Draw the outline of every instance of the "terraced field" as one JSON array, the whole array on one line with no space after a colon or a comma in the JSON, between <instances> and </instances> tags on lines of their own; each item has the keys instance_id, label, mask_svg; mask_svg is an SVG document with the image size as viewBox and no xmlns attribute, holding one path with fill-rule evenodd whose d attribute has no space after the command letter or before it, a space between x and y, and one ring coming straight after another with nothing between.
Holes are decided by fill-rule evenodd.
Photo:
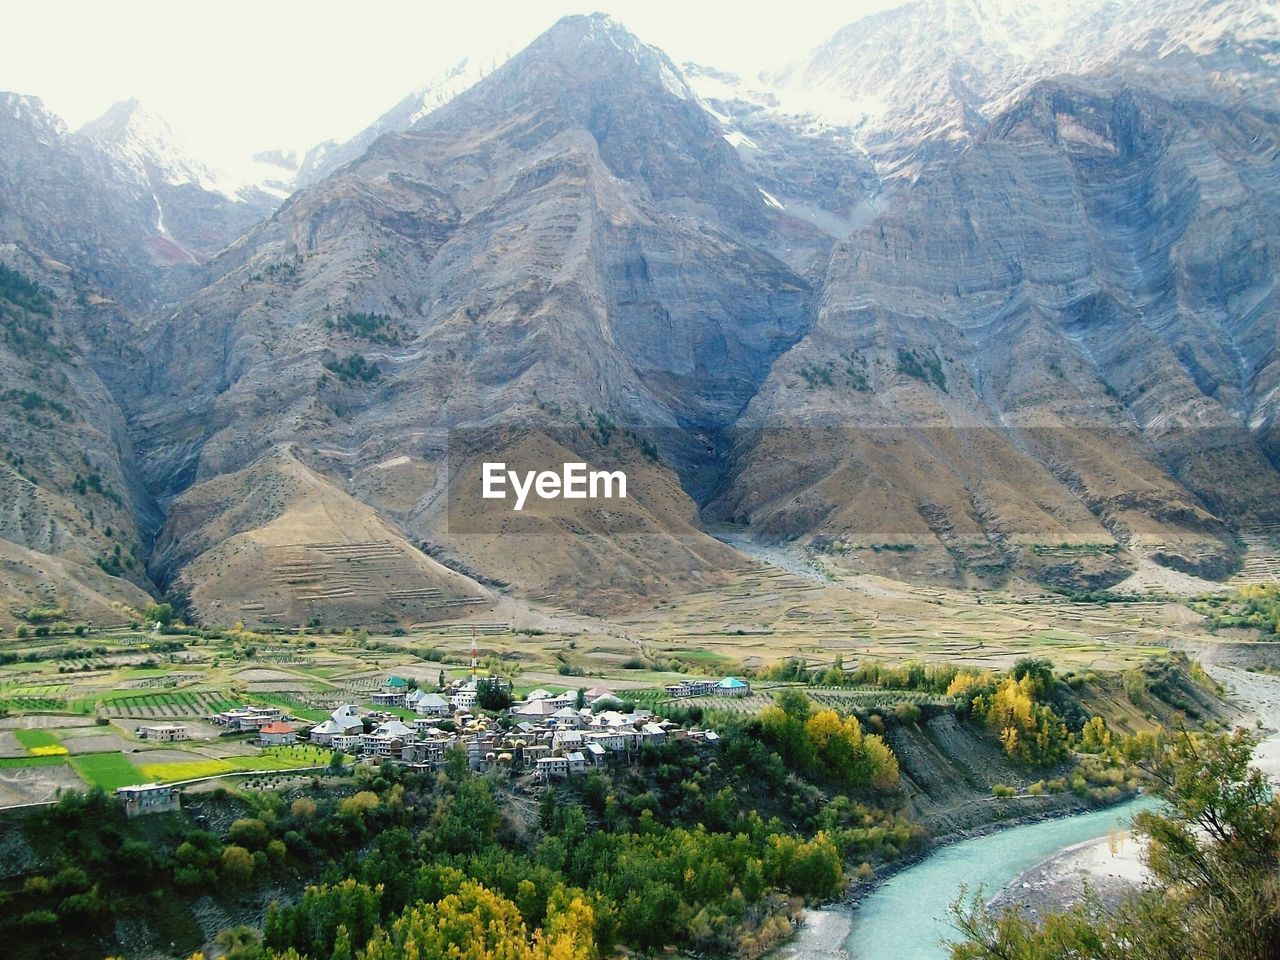
<instances>
[{"instance_id":1,"label":"terraced field","mask_svg":"<svg viewBox=\"0 0 1280 960\"><path fill-rule=\"evenodd\" d=\"M173 692L138 694L128 691L114 693L103 699L102 710L109 715L132 718L168 718L173 719L205 717L239 705L240 701L220 692Z\"/></svg>"},{"instance_id":2,"label":"terraced field","mask_svg":"<svg viewBox=\"0 0 1280 960\"><path fill-rule=\"evenodd\" d=\"M122 753L102 753L76 756L69 758L70 765L86 783L110 791L119 787L143 783L148 780Z\"/></svg>"}]
</instances>

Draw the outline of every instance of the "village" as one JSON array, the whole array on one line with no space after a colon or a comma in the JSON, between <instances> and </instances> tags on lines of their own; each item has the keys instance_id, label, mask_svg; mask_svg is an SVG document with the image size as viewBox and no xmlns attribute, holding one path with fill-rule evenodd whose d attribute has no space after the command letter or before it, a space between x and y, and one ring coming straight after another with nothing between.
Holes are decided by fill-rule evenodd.
<instances>
[{"instance_id":1,"label":"village","mask_svg":"<svg viewBox=\"0 0 1280 960\"><path fill-rule=\"evenodd\" d=\"M392 674L372 695L369 709L354 703L339 705L326 720L307 728L297 728L283 708L243 706L216 713L209 719L231 731L256 733L260 747L292 745L304 737L310 744L353 756L363 763L396 762L421 771L440 770L452 749L465 754L469 769L475 772L505 771L513 775L531 773L541 781L576 775L615 759L631 759L644 745L680 739L715 745L719 738L714 730L688 728L643 709L628 705L606 686L555 693L539 687L493 716L479 707L481 686L489 683L509 701L510 683L495 676L454 681L439 691L423 691L411 680ZM750 692L749 684L735 677L719 681L688 680L667 689L673 698L722 694L735 697ZM170 725L139 729L140 734L151 738L182 739L182 727ZM412 718L400 716L401 709L414 712Z\"/></svg>"},{"instance_id":2,"label":"village","mask_svg":"<svg viewBox=\"0 0 1280 960\"><path fill-rule=\"evenodd\" d=\"M556 693L541 687L528 692L521 701L510 702L511 683L499 677L478 677L474 671L468 679L456 679L436 691L422 690L413 680L392 674L371 695L368 708L352 702L335 707L328 718L309 727L297 723L287 710L274 706L242 705L222 710L207 718L230 735L249 734L260 748L288 747L303 742L364 764L397 763L420 773L442 770L452 750L465 757L467 768L474 773L496 772L543 782L577 776L607 764L632 762L646 744L657 746L669 741L686 741L714 747L720 740L715 730L684 726L623 700L605 685ZM146 783L121 786L115 791L129 815L178 809L180 790L172 784ZM733 676L721 680L687 679L664 688L671 699L711 696L746 696L751 684ZM140 740L168 743L187 741L191 733L185 724L140 725L135 731ZM506 708L484 712L480 701L486 684Z\"/></svg>"}]
</instances>

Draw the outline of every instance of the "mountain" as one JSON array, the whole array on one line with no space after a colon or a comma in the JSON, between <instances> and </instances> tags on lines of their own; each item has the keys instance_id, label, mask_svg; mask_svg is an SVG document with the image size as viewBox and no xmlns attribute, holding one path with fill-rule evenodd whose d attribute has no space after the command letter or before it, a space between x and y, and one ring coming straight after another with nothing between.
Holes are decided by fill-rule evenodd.
<instances>
[{"instance_id":1,"label":"mountain","mask_svg":"<svg viewBox=\"0 0 1280 960\"><path fill-rule=\"evenodd\" d=\"M73 314L112 310L108 302L74 278L65 264L28 255L14 244L0 245L0 384L0 504L0 565L6 610L60 609L66 616L113 624L128 620L127 608L147 602L146 546L160 519L148 498L131 455L124 415L67 328Z\"/></svg>"},{"instance_id":2,"label":"mountain","mask_svg":"<svg viewBox=\"0 0 1280 960\"><path fill-rule=\"evenodd\" d=\"M147 110L136 99L115 103L103 115L79 128L74 138L85 147L84 154L101 168L104 181L113 181L132 191L136 202L143 206L149 198L154 209L155 232L174 257L200 263L272 213L280 198L255 186L240 183L202 163L163 118Z\"/></svg>"},{"instance_id":3,"label":"mountain","mask_svg":"<svg viewBox=\"0 0 1280 960\"><path fill-rule=\"evenodd\" d=\"M74 134L36 98L7 93L0 95L0 189L0 214L4 238L21 241L72 267L99 288L140 310L157 297L161 288L222 248L273 211L278 199L252 187L233 192L228 183L189 155L164 121L142 110L136 101L121 102Z\"/></svg>"},{"instance_id":4,"label":"mountain","mask_svg":"<svg viewBox=\"0 0 1280 960\"><path fill-rule=\"evenodd\" d=\"M813 329L776 366L739 425L735 462L717 511L777 536L805 535L851 565L918 575L1002 574L1012 567L1039 572L1051 583L1080 579L1102 587L1125 575L1120 545L1187 572L1222 577L1236 562L1235 530L1270 529L1277 521L1275 411L1277 300L1273 268L1280 216L1273 114L1184 95L1175 102L1126 80L1046 80L1026 90L954 161L917 181L871 223L841 243L832 258Z\"/></svg>"},{"instance_id":5,"label":"mountain","mask_svg":"<svg viewBox=\"0 0 1280 960\"><path fill-rule=\"evenodd\" d=\"M262 161L305 184L279 205L226 188L134 103L71 135L32 100L6 99L0 169L3 261L44 290L36 315L57 355L22 336L8 345L15 409L44 420L3 438L6 451L49 464L38 507L14 460L0 535L44 564L74 564L86 597L116 583L115 601L161 591L211 622L408 625L471 616L531 601L605 616L734 578L745 559L708 531L815 552L830 569L979 588L1026 582L1062 589L1113 587L1145 560L1209 579L1232 574L1245 537L1280 525L1276 280L1280 211L1276 16L1260 1L1089 3L1071 9L973 0L920 0L852 24L781 73L751 79L673 61L604 15L567 17L493 70L466 65L402 102L349 144ZM577 461L628 473L628 497L579 505L541 501L520 514L478 495L482 462L529 471ZM110 490L112 541L76 451L83 449ZM28 399L46 377L77 402Z\"/></svg>"},{"instance_id":6,"label":"mountain","mask_svg":"<svg viewBox=\"0 0 1280 960\"><path fill-rule=\"evenodd\" d=\"M1038 0L917 0L854 22L785 69L768 77L769 88L788 111L852 129L857 142L876 158L886 176L912 176L930 159L951 154L982 132L1008 96L1027 84L1056 75L1110 72L1142 73L1144 84L1163 86L1170 94L1186 87L1274 100L1280 55L1275 46L1275 10L1253 0L1090 0L1066 5Z\"/></svg>"},{"instance_id":7,"label":"mountain","mask_svg":"<svg viewBox=\"0 0 1280 960\"><path fill-rule=\"evenodd\" d=\"M192 513L208 528L230 511L246 517L235 534L261 545L271 524L290 524L293 502L275 492L300 470L346 513L364 501L396 524L378 538L421 547L485 583L506 582L527 595L581 594L586 605L625 602L735 561L730 551L696 529L696 507L680 480L696 488L706 438L732 422L778 354L799 336L806 321L810 285L779 260L744 240L768 233L769 208L717 124L699 105L670 61L604 17L565 19L513 60L406 131L381 137L363 157L292 197L273 218L209 264L202 293L148 331L153 399L138 416L140 452L169 516L152 572L161 582L187 585L203 554L191 541ZM449 436L513 425L521 428L512 446L526 461L623 458L652 496L623 503L588 529L574 532L572 517L553 518L523 541L451 534L446 489L461 465L444 457ZM206 492L233 475L254 476L253 490L273 494L259 509L225 495L212 508ZM308 527L309 543L343 539L343 524ZM326 621L353 615L341 600L316 614ZM233 551L218 564L249 563L248 551ZM668 447L671 466L655 458L651 445ZM245 582L263 582L254 566L243 571ZM439 615L428 603L413 616Z\"/></svg>"},{"instance_id":8,"label":"mountain","mask_svg":"<svg viewBox=\"0 0 1280 960\"><path fill-rule=\"evenodd\" d=\"M463 59L422 87L404 97L370 125L346 141L326 141L309 149L298 166L295 181L296 186L306 186L316 182L346 164L358 158L382 135L406 131L432 111L442 106L486 76L510 56L506 55Z\"/></svg>"},{"instance_id":9,"label":"mountain","mask_svg":"<svg viewBox=\"0 0 1280 960\"><path fill-rule=\"evenodd\" d=\"M45 109L37 98L2 93L0 100L0 217L4 239L24 243L74 268L99 286L136 305L147 300L160 262L171 262L170 247L155 229L155 206L138 204L133 190L111 178L104 179L102 165L84 151L69 134L61 120Z\"/></svg>"}]
</instances>

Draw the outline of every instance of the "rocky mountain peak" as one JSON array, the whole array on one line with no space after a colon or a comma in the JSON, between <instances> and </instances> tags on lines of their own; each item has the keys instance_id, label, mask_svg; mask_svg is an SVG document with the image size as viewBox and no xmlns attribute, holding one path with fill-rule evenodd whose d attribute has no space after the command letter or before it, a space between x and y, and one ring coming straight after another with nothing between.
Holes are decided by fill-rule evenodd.
<instances>
[{"instance_id":1,"label":"rocky mountain peak","mask_svg":"<svg viewBox=\"0 0 1280 960\"><path fill-rule=\"evenodd\" d=\"M39 97L4 91L0 96L3 109L0 113L0 118L18 123L27 128L45 143L51 143L65 136L67 132L67 127L60 117L48 110Z\"/></svg>"},{"instance_id":2,"label":"rocky mountain peak","mask_svg":"<svg viewBox=\"0 0 1280 960\"><path fill-rule=\"evenodd\" d=\"M606 70L622 70L625 78L659 86L669 94L681 99L692 99L692 92L679 70L663 51L640 40L618 21L605 13L564 17L533 42L517 59L527 59L528 63L548 62L594 75Z\"/></svg>"},{"instance_id":3,"label":"rocky mountain peak","mask_svg":"<svg viewBox=\"0 0 1280 960\"><path fill-rule=\"evenodd\" d=\"M137 174L174 186L193 184L207 191L221 194L233 200L241 200L240 187L223 174L216 172L196 157L196 153L162 116L148 109L136 97L114 103L99 117L87 123L76 132L76 136L88 141Z\"/></svg>"}]
</instances>

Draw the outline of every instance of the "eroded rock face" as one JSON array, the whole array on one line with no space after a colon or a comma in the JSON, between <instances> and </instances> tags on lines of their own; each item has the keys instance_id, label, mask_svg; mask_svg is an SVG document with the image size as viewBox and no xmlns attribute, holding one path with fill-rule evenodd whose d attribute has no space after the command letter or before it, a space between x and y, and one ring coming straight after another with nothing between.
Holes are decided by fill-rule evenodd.
<instances>
[{"instance_id":1,"label":"eroded rock face","mask_svg":"<svg viewBox=\"0 0 1280 960\"><path fill-rule=\"evenodd\" d=\"M152 396L139 418L141 451L157 484L172 501L166 544L152 571L167 579L192 556L180 542L201 486L276 458L284 448L340 489L353 489L395 515L404 533L483 577L540 590L616 585L619 568L634 566L638 595L697 569L713 570L733 557L692 525L696 510L676 478L697 486L708 437L732 424L780 353L805 330L812 291L807 282L749 240L769 228L766 205L716 124L698 105L667 58L603 18L575 18L558 26L503 68L405 133L384 137L360 160L291 199L273 218L207 267L209 283L199 295L151 330ZM644 536L593 545L586 564L577 546L545 549L546 540L526 543L540 563L456 541L436 508L450 473L443 454L448 431L495 422L555 426L572 434L564 456L599 457L647 442L667 445L665 464L639 459L672 479L638 514Z\"/></svg>"},{"instance_id":2,"label":"eroded rock face","mask_svg":"<svg viewBox=\"0 0 1280 960\"><path fill-rule=\"evenodd\" d=\"M487 607L504 591L603 614L715 579L739 557L703 532L709 522L740 521L758 537L800 542L850 569L954 583L995 584L1017 577L1069 588L1111 586L1143 555L1186 572L1223 577L1237 561L1236 533L1277 523L1275 248L1280 232L1274 25L1251 3L1137 5L1127 20L1105 3L1073 9L1056 39L1036 33L1020 6L928 1L850 27L763 92L701 67L684 72L606 17L568 17L503 66L408 99L343 150L338 169L317 152L304 166L309 184L228 246L246 206L225 207L198 184L204 175L154 148L124 107L72 138L35 104L9 99L0 164L0 222L16 251L60 289L59 319L88 408L100 406L125 504L118 526L142 544L153 584L188 599L200 616L253 623L415 623ZM636 497L585 513L545 507L534 531L510 524L483 531L448 496L472 463L449 453L453 437L501 435L496 451L527 468L574 459L629 470ZM103 546L77 513L40 508L20 483L5 492L9 542L41 553L40 569L90 561ZM857 99L874 90L897 105L864 118L793 111L795 90ZM78 429L56 425L53 462L80 443ZM15 351L1 360L26 377L34 354Z\"/></svg>"},{"instance_id":3,"label":"eroded rock face","mask_svg":"<svg viewBox=\"0 0 1280 960\"><path fill-rule=\"evenodd\" d=\"M1070 81L1034 85L963 156L922 178L872 223L842 243L833 257L813 331L780 361L743 419L736 467L716 509L783 534L803 528L883 569L874 536L941 569L950 553L959 575L1000 555L1045 577L1100 583L1124 573L1110 540L1140 545L1178 569L1222 576L1234 562L1233 529L1274 523L1277 480L1269 455L1275 352L1276 307L1273 271L1277 202L1272 136L1264 116L1202 100L1177 103L1122 83ZM790 425L840 434L828 444L808 443ZM793 459L803 481L787 484L777 458ZM1071 565L1041 562L1049 556L1074 559Z\"/></svg>"},{"instance_id":4,"label":"eroded rock face","mask_svg":"<svg viewBox=\"0 0 1280 960\"><path fill-rule=\"evenodd\" d=\"M7 617L32 607L61 608L68 618L111 624L128 620L127 611L112 608L113 601L134 606L147 600L146 545L159 520L131 457L125 418L111 393L86 357L74 331L113 307L98 292L78 281L66 265L10 243L0 246L0 457L0 596Z\"/></svg>"}]
</instances>

